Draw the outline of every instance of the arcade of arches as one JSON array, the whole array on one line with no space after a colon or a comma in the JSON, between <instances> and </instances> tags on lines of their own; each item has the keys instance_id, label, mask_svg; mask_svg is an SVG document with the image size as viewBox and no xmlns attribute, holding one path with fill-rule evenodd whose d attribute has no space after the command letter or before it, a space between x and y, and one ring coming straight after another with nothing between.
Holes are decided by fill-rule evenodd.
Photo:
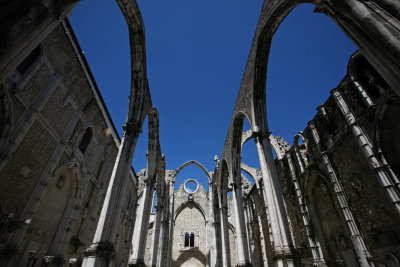
<instances>
[{"instance_id":1,"label":"arcade of arches","mask_svg":"<svg viewBox=\"0 0 400 267\"><path fill-rule=\"evenodd\" d=\"M1 4L0 78L0 266L295 266L400 266L400 134L400 2L392 0L296 0L265 0L262 9L222 153L214 158L216 167L209 171L199 162L190 160L175 170L167 170L159 139L159 113L152 103L146 69L144 25L136 0L116 0L128 25L131 49L132 87L129 93L129 109L122 139L118 135L86 60L66 16L79 1L73 0L41 0L35 1L17 0L10 4ZM271 40L278 26L291 10L304 2L315 4L315 12L326 13L359 48L349 59L347 73L325 102L320 105L313 119L294 138L292 145L268 131L265 105L267 64ZM138 171L132 168L132 160L139 135L146 117L149 131L146 169ZM208 181L208 190L194 178L175 186L178 174L188 166L198 166ZM242 148L246 142L255 142L260 165L257 169L241 161ZM246 119L251 129L242 131Z\"/></svg>"}]
</instances>

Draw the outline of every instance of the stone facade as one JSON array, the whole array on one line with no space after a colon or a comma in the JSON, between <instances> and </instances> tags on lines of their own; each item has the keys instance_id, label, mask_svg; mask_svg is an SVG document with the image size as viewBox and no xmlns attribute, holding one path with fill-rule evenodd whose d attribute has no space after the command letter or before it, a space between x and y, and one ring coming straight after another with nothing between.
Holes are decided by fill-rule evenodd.
<instances>
[{"instance_id":1,"label":"stone facade","mask_svg":"<svg viewBox=\"0 0 400 267\"><path fill-rule=\"evenodd\" d=\"M0 174L2 178L0 192L2 236L0 245L3 252L2 262L17 266L29 266L38 265L44 262L78 262L83 260L83 252L92 240L107 186L120 144L120 140L93 79L87 64L80 50L69 24L66 20L55 28L11 74L1 82L2 106L5 118L2 122ZM121 233L131 230L132 214L126 206L127 211L121 226ZM131 176L129 187L131 203L125 205L134 205L136 192L134 183L135 177ZM122 247L126 245L125 236L116 245L126 255L129 251Z\"/></svg>"},{"instance_id":2,"label":"stone facade","mask_svg":"<svg viewBox=\"0 0 400 267\"><path fill-rule=\"evenodd\" d=\"M0 261L2 266L244 266L400 266L400 233L398 228L400 212L400 134L399 112L400 106L400 6L396 1L380 0L363 1L357 0L327 1L265 0L262 9L220 160L215 156L215 170L209 171L192 159L175 170L167 170L159 139L159 118L157 109L152 105L146 67L144 24L136 0L116 0L128 25L131 49L132 83L129 94L129 109L121 141L111 120L81 49L65 16L78 1L29 1L17 0L2 6L0 54L0 207ZM305 2L315 3L315 11L324 13L333 19L360 49L350 59L347 74L303 131L294 137L293 146L268 131L265 105L267 60L273 34L286 15L297 5ZM179 172L189 165L195 165L203 171L209 182L208 192L199 184L194 192L184 184L174 191L175 180ZM135 174L131 166L137 140L146 116L149 124L147 168ZM245 165L241 160L242 145L251 139L255 141L261 169ZM243 120L248 118L251 129L243 133ZM252 181L248 180L241 172L247 173Z\"/></svg>"},{"instance_id":3,"label":"stone facade","mask_svg":"<svg viewBox=\"0 0 400 267\"><path fill-rule=\"evenodd\" d=\"M185 189L182 183L178 190L174 192L175 207L176 208L174 212L175 216L172 243L172 266L179 266L183 265L194 266L205 266L206 262L207 226L206 222L208 217L208 209L207 194L202 185L198 185L197 191L193 193L188 193ZM185 234L194 234L194 242L193 246L185 246Z\"/></svg>"},{"instance_id":4,"label":"stone facade","mask_svg":"<svg viewBox=\"0 0 400 267\"><path fill-rule=\"evenodd\" d=\"M277 162L289 215L294 225L296 238L300 243L307 244L307 234L319 240L326 263L331 266L340 263L350 266L356 265L355 259L360 258L360 254L376 264L384 264L394 257L399 257L400 243L396 210L393 206L393 200L387 192L392 188L397 188L399 173L385 162L396 160L397 155L392 151L400 149L400 143L391 137L382 137L380 133L386 120L390 118L392 124L397 125L398 118L390 111L399 104L398 96L389 87L360 53L356 52L351 58L347 75L337 87L331 91L331 97L318 108L318 113L302 133L303 144L299 144L295 137L295 146L288 151L284 158ZM303 203L309 206L309 227L313 229L308 233L304 231L304 225L299 224L302 212L297 199L301 188ZM392 140L390 150L382 149L381 140ZM355 247L355 243L362 248L362 254Z\"/></svg>"}]
</instances>

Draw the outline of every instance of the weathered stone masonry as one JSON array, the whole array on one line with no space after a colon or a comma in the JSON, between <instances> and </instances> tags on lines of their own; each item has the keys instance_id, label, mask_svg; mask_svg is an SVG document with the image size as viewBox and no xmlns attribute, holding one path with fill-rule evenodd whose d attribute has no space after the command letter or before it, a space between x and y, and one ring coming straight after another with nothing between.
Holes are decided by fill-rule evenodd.
<instances>
[{"instance_id":1,"label":"weathered stone masonry","mask_svg":"<svg viewBox=\"0 0 400 267\"><path fill-rule=\"evenodd\" d=\"M166 170L166 158L161 152L158 111L152 104L147 76L144 22L136 0L116 0L128 25L131 50L131 88L126 92L129 96L129 110L120 140L85 59L66 16L79 1L63 0L33 1L17 0L2 5L0 13L0 154L0 261L2 266L318 266L400 266L400 235L398 227L400 212L400 123L398 114L400 110L400 3L388 0L299 1L285 0L265 0L263 5L222 153L215 157L215 169L209 172L200 162L191 160L174 170ZM270 45L276 29L293 8L302 3L315 3L315 12L326 13L360 49L350 59L347 73L303 131L294 137L293 146L269 132L266 113L266 77ZM146 168L136 173L131 166L137 140L146 116L149 123L149 138ZM208 190L195 182L196 190L190 191L185 184L175 185L177 174L189 165L195 165L203 171L208 181ZM255 141L261 168L257 169L242 162L241 154L243 143ZM246 118L252 128L243 133L243 123ZM248 173L250 181L241 173Z\"/></svg>"}]
</instances>

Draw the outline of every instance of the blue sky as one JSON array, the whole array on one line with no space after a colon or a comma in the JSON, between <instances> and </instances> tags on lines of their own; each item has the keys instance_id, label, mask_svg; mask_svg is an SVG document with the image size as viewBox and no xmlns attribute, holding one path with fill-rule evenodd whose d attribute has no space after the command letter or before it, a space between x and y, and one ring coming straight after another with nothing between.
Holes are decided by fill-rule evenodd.
<instances>
[{"instance_id":1,"label":"blue sky","mask_svg":"<svg viewBox=\"0 0 400 267\"><path fill-rule=\"evenodd\" d=\"M158 1L154 0L138 0L146 30L147 69L153 104L160 112L160 139L162 151L166 157L167 169L175 169L183 163L192 159L199 161L211 172L215 167L213 156L221 154L241 80L262 4L261 0L205 0L199 1L183 0ZM273 134L281 136L291 144L296 133L303 130L316 113L316 107L326 100L331 89L335 88L345 75L348 60L355 47L332 20L323 14L313 13L313 5L305 4L294 9L278 29L272 43L267 76L267 111L269 127ZM127 26L115 1L95 0L84 0L74 9L70 18L74 30L88 61L113 120L120 134L127 114L130 85L130 58ZM146 167L147 135L147 125L144 125L135 153L133 164L136 171ZM178 177L177 184L188 178L195 178L206 186L206 176L196 167L192 166L183 170ZM255 167L259 166L255 144L251 141L244 146L242 157L244 162Z\"/></svg>"}]
</instances>

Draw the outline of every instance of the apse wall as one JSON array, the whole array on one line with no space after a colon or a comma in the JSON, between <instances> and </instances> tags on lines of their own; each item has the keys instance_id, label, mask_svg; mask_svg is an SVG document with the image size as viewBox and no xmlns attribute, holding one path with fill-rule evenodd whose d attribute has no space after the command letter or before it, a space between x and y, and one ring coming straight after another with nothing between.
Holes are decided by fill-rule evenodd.
<instances>
[{"instance_id":1,"label":"apse wall","mask_svg":"<svg viewBox=\"0 0 400 267\"><path fill-rule=\"evenodd\" d=\"M180 185L179 189L174 192L174 217L172 253L172 266L205 266L206 264L207 231L206 226L208 206L207 199L208 194L205 190L202 185L197 183L197 189L193 190L185 187L186 182L192 181L194 180L189 180Z\"/></svg>"}]
</instances>

